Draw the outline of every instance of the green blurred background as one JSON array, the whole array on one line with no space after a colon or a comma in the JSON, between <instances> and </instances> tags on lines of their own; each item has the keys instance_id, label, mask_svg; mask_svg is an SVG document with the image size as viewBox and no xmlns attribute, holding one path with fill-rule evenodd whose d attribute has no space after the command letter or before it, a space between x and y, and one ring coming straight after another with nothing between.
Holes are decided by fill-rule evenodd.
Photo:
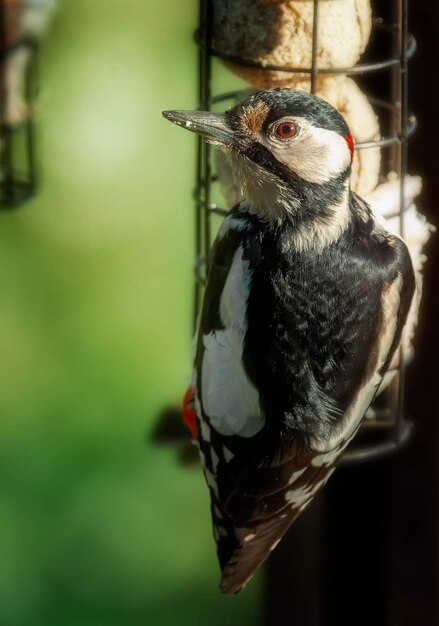
<instances>
[{"instance_id":1,"label":"green blurred background","mask_svg":"<svg viewBox=\"0 0 439 626\"><path fill-rule=\"evenodd\" d=\"M191 38L197 19L197 0L59 0L59 8L41 55L42 91L38 102L39 150L44 185L36 199L19 211L0 214L1 415L0 462L0 624L7 626L88 626L257 624L260 611L260 576L239 597L222 597L217 589L219 577L210 525L208 495L200 471L179 469L171 452L154 448L144 440L162 406L180 401L189 377L193 245L191 192L194 176L195 138L164 121L159 114L164 109L196 107L196 50ZM233 80L223 71L222 81Z\"/></svg>"}]
</instances>

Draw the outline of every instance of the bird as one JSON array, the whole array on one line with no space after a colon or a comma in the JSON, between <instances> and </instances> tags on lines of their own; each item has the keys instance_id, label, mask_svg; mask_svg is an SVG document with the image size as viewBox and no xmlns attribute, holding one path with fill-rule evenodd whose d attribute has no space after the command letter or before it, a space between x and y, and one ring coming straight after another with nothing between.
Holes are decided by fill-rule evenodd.
<instances>
[{"instance_id":1,"label":"bird","mask_svg":"<svg viewBox=\"0 0 439 626\"><path fill-rule=\"evenodd\" d=\"M220 591L231 594L239 593L332 474L343 451L355 435L399 344L415 290L415 278L407 246L401 238L388 232L365 201L350 191L350 174L355 145L346 122L336 109L316 96L286 87L256 92L225 112L195 111L163 111L165 119L198 134L217 147L227 161L242 192L242 201L224 218L207 258L207 280L196 336L193 374L184 402L184 417L197 444L210 496L212 521L221 573Z\"/></svg>"}]
</instances>

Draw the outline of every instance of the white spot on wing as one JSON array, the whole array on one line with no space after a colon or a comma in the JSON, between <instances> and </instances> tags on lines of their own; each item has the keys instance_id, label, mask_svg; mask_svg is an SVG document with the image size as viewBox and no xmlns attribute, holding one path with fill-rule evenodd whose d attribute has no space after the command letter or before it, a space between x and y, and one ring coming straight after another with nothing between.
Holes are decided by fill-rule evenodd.
<instances>
[{"instance_id":1,"label":"white spot on wing","mask_svg":"<svg viewBox=\"0 0 439 626\"><path fill-rule=\"evenodd\" d=\"M222 447L223 455L223 456L226 462L230 462L234 457L235 455L225 446Z\"/></svg>"},{"instance_id":2,"label":"white spot on wing","mask_svg":"<svg viewBox=\"0 0 439 626\"><path fill-rule=\"evenodd\" d=\"M211 438L210 429L209 425L204 421L201 416L200 423L200 428L201 436L204 441L210 442Z\"/></svg>"},{"instance_id":3,"label":"white spot on wing","mask_svg":"<svg viewBox=\"0 0 439 626\"><path fill-rule=\"evenodd\" d=\"M212 490L216 497L219 498L218 489L216 481L214 476L210 470L204 466L204 472L206 480L207 483Z\"/></svg>"},{"instance_id":4,"label":"white spot on wing","mask_svg":"<svg viewBox=\"0 0 439 626\"><path fill-rule=\"evenodd\" d=\"M203 468L206 466L205 456L202 450L200 448L199 451L200 461Z\"/></svg>"},{"instance_id":5,"label":"white spot on wing","mask_svg":"<svg viewBox=\"0 0 439 626\"><path fill-rule=\"evenodd\" d=\"M311 461L311 465L315 467L321 467L325 465L328 466L333 464L347 445L348 441L343 445L339 445L334 448L323 454L316 455Z\"/></svg>"},{"instance_id":6,"label":"white spot on wing","mask_svg":"<svg viewBox=\"0 0 439 626\"><path fill-rule=\"evenodd\" d=\"M213 447L211 447L210 451L211 455L212 467L214 474L216 474L219 461L219 458L215 451Z\"/></svg>"},{"instance_id":7,"label":"white spot on wing","mask_svg":"<svg viewBox=\"0 0 439 626\"><path fill-rule=\"evenodd\" d=\"M271 544L270 551L273 551L277 546L280 542L282 538L277 539L272 545Z\"/></svg>"},{"instance_id":8,"label":"white spot on wing","mask_svg":"<svg viewBox=\"0 0 439 626\"><path fill-rule=\"evenodd\" d=\"M333 468L327 472L321 480L314 482L309 482L304 484L299 487L295 488L294 487L285 494L285 498L288 503L302 511L313 498L316 493L325 485L335 468ZM304 472L299 472L300 474Z\"/></svg>"},{"instance_id":9,"label":"white spot on wing","mask_svg":"<svg viewBox=\"0 0 439 626\"><path fill-rule=\"evenodd\" d=\"M313 485L305 484L298 488L294 488L290 490L285 493L285 499L287 502L295 507L300 507L304 503L312 496L313 492Z\"/></svg>"},{"instance_id":10,"label":"white spot on wing","mask_svg":"<svg viewBox=\"0 0 439 626\"><path fill-rule=\"evenodd\" d=\"M307 468L306 467L302 469L292 473L292 474L288 482L288 484L292 484L293 483L305 472Z\"/></svg>"}]
</instances>

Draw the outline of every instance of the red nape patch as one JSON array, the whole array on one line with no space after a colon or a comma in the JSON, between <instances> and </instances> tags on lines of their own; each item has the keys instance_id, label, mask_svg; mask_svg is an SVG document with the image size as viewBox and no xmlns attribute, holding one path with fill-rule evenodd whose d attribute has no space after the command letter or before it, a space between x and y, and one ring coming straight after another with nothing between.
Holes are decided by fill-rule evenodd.
<instances>
[{"instance_id":1,"label":"red nape patch","mask_svg":"<svg viewBox=\"0 0 439 626\"><path fill-rule=\"evenodd\" d=\"M189 430L193 439L197 440L198 436L197 427L196 411L195 413L194 403L195 391L192 387L189 387L186 392L183 399L183 420L185 424Z\"/></svg>"},{"instance_id":2,"label":"red nape patch","mask_svg":"<svg viewBox=\"0 0 439 626\"><path fill-rule=\"evenodd\" d=\"M351 155L351 159L353 158L355 146L354 144L354 140L352 136L353 135L345 135L345 138L348 145Z\"/></svg>"}]
</instances>

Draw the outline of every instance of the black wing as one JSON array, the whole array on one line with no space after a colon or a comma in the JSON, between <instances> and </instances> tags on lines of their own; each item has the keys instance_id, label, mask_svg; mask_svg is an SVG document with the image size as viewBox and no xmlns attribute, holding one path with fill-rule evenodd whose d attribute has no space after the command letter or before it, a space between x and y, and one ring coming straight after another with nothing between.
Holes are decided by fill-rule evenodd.
<instances>
[{"instance_id":1,"label":"black wing","mask_svg":"<svg viewBox=\"0 0 439 626\"><path fill-rule=\"evenodd\" d=\"M209 268L209 277L201 320L197 356L197 368L200 375L203 350L201 336L225 328L219 312L221 295L236 248L243 245L253 271L252 288L249 296L243 365L248 376L258 390L267 425L262 432L253 437L224 436L215 430L200 406L201 453L206 477L211 493L213 525L223 577L221 587L224 592L236 593L244 586L300 513L329 478L341 453L356 432L398 345L414 292L414 277L409 256L404 243L380 230L350 236L352 240L326 250L324 255L285 255L284 243L271 229L231 232L215 244Z\"/></svg>"},{"instance_id":2,"label":"black wing","mask_svg":"<svg viewBox=\"0 0 439 626\"><path fill-rule=\"evenodd\" d=\"M305 449L297 442L293 443L263 460L257 467L251 467L242 474L225 506L226 513L233 522L234 549L230 555L230 539L218 548L229 549L228 557L222 570L221 590L226 593L237 593L242 589L253 575L256 569L269 555L295 520L311 501L317 492L327 481L334 470L334 463L345 445L340 445L328 455Z\"/></svg>"},{"instance_id":3,"label":"black wing","mask_svg":"<svg viewBox=\"0 0 439 626\"><path fill-rule=\"evenodd\" d=\"M303 509L326 482L333 471L341 453L355 434L368 407L373 399L393 355L399 344L414 292L414 275L406 245L397 238L379 233L376 238L359 239L357 248L348 260L332 259L326 259L327 271L321 277L313 263L301 268L288 271L279 260L275 261L282 270L278 274L265 270L254 282L253 303L249 303L246 366L260 392L265 413L270 417L266 448L273 432L282 433L282 438L294 442L286 446L278 439L276 451L258 463L256 451L249 467L236 479L234 488L225 502L218 502L228 533L217 541L223 573L221 590L235 594L244 586Z\"/></svg>"}]
</instances>

